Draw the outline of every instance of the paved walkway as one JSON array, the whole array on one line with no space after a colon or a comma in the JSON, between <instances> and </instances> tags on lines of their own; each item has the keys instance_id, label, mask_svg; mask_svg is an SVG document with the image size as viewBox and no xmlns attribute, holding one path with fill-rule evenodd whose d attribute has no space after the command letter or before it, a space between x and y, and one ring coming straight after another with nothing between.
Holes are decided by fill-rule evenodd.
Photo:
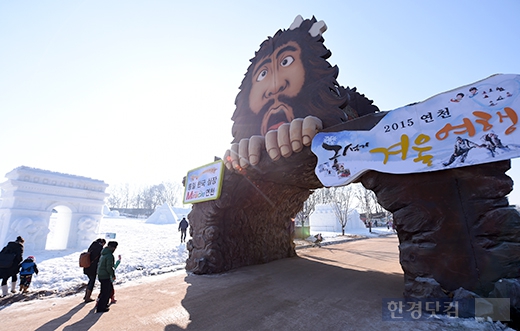
<instances>
[{"instance_id":1,"label":"paved walkway","mask_svg":"<svg viewBox=\"0 0 520 331\"><path fill-rule=\"evenodd\" d=\"M146 278L142 284L115 287L118 300L108 313L94 314L94 303L82 304L81 295L16 303L0 310L1 330L8 330L161 330L375 330L379 331L404 330L476 330L475 325L447 325L445 321L415 322L382 321L382 298L401 298L403 287L403 276L398 260L398 239L394 236L352 241L315 248L298 249L298 257L280 260L266 264L241 268L224 274L196 276L180 272ZM478 330L492 330L484 328Z\"/></svg>"}]
</instances>

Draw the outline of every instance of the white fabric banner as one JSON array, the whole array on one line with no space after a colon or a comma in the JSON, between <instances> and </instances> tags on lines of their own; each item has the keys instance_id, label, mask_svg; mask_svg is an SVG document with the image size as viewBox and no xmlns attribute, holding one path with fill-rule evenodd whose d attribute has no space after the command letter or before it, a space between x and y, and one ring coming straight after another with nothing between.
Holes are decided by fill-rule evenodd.
<instances>
[{"instance_id":1,"label":"white fabric banner","mask_svg":"<svg viewBox=\"0 0 520 331\"><path fill-rule=\"evenodd\" d=\"M422 102L399 108L388 112L375 127L368 131L319 132L313 140L311 150L319 157L315 173L326 187L347 185L368 170L399 174L434 171L510 159L520 157L520 130L517 130L518 116L520 109L520 75L506 74L508 75L494 75L484 80L437 95Z\"/></svg>"}]
</instances>

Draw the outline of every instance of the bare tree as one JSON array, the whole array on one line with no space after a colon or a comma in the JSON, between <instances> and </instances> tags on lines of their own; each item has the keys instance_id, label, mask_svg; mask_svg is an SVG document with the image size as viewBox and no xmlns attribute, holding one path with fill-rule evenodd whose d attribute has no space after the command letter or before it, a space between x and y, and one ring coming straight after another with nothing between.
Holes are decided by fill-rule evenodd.
<instances>
[{"instance_id":1,"label":"bare tree","mask_svg":"<svg viewBox=\"0 0 520 331\"><path fill-rule=\"evenodd\" d=\"M135 208L144 208L144 203L145 199L143 195L143 191L141 188L136 194L134 197L132 206Z\"/></svg>"},{"instance_id":2,"label":"bare tree","mask_svg":"<svg viewBox=\"0 0 520 331\"><path fill-rule=\"evenodd\" d=\"M387 214L388 212L378 203L377 198L374 192L365 188L364 186L360 185L358 190L356 192L355 196L359 201L359 206L366 216L366 222L372 222L372 214L376 213Z\"/></svg>"},{"instance_id":3,"label":"bare tree","mask_svg":"<svg viewBox=\"0 0 520 331\"><path fill-rule=\"evenodd\" d=\"M162 182L162 185L164 185L164 190L163 195L165 203L166 202L171 206L175 206L181 202L182 200L183 188L181 184L173 182Z\"/></svg>"},{"instance_id":4,"label":"bare tree","mask_svg":"<svg viewBox=\"0 0 520 331\"><path fill-rule=\"evenodd\" d=\"M347 224L349 212L353 204L354 196L354 189L350 185L348 186L336 187L330 188L330 203L332 207L336 217L341 226L342 230L342 235L345 235L345 228Z\"/></svg>"},{"instance_id":5,"label":"bare tree","mask_svg":"<svg viewBox=\"0 0 520 331\"><path fill-rule=\"evenodd\" d=\"M314 211L316 206L319 202L320 196L319 190L315 190L317 191L312 192L308 199L304 202L302 209L297 213L296 217L296 221L301 224L302 228L305 224L309 224L309 220L310 216Z\"/></svg>"},{"instance_id":6,"label":"bare tree","mask_svg":"<svg viewBox=\"0 0 520 331\"><path fill-rule=\"evenodd\" d=\"M109 193L110 194L108 198L107 199L107 205L111 208L120 208L121 206L121 197L116 190L110 190Z\"/></svg>"},{"instance_id":7,"label":"bare tree","mask_svg":"<svg viewBox=\"0 0 520 331\"><path fill-rule=\"evenodd\" d=\"M131 184L127 183L120 188L120 192L122 200L122 208L130 208L132 201L132 195L130 185Z\"/></svg>"},{"instance_id":8,"label":"bare tree","mask_svg":"<svg viewBox=\"0 0 520 331\"><path fill-rule=\"evenodd\" d=\"M364 212L366 216L366 220L367 224L371 224L371 215L373 202L374 200L372 196L373 192L372 191L365 188L364 186L360 185L358 189L355 194L355 196L359 201L359 205L360 209Z\"/></svg>"},{"instance_id":9,"label":"bare tree","mask_svg":"<svg viewBox=\"0 0 520 331\"><path fill-rule=\"evenodd\" d=\"M377 197L373 191L369 190L370 194L371 203L370 204L374 213L379 213L385 214L388 212L378 203L377 198Z\"/></svg>"},{"instance_id":10,"label":"bare tree","mask_svg":"<svg viewBox=\"0 0 520 331\"><path fill-rule=\"evenodd\" d=\"M121 184L110 186L108 192L110 195L106 201L110 208L140 208L153 209L167 202L169 205L174 206L178 204L182 199L182 187L179 183L169 182L162 182L161 184L148 186L134 187L129 184Z\"/></svg>"},{"instance_id":11,"label":"bare tree","mask_svg":"<svg viewBox=\"0 0 520 331\"><path fill-rule=\"evenodd\" d=\"M164 186L160 185L155 185L143 187L139 192L139 196L142 203L142 208L153 210L157 207L163 203L162 192L164 190Z\"/></svg>"},{"instance_id":12,"label":"bare tree","mask_svg":"<svg viewBox=\"0 0 520 331\"><path fill-rule=\"evenodd\" d=\"M167 203L172 206L177 205L180 200L182 193L182 189L180 184L171 182L162 182L161 184L149 186L142 188L137 196L138 205L142 205L142 208L151 209L155 209L162 204Z\"/></svg>"},{"instance_id":13,"label":"bare tree","mask_svg":"<svg viewBox=\"0 0 520 331\"><path fill-rule=\"evenodd\" d=\"M330 202L332 198L332 192L330 188L324 187L326 188L322 188L315 190L314 195L315 193L316 197L317 204L326 204Z\"/></svg>"},{"instance_id":14,"label":"bare tree","mask_svg":"<svg viewBox=\"0 0 520 331\"><path fill-rule=\"evenodd\" d=\"M129 184L119 184L109 186L108 190L107 190L110 195L107 200L107 203L110 208L127 208L126 205L128 205L130 199L129 194Z\"/></svg>"}]
</instances>

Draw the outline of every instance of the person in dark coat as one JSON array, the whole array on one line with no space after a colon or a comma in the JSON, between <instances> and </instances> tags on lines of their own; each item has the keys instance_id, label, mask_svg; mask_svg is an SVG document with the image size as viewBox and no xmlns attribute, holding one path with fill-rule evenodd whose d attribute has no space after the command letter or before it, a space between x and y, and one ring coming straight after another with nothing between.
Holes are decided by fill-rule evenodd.
<instances>
[{"instance_id":1,"label":"person in dark coat","mask_svg":"<svg viewBox=\"0 0 520 331\"><path fill-rule=\"evenodd\" d=\"M14 254L14 259L12 265L8 268L0 268L0 276L2 279L1 285L2 291L2 296L6 296L8 292L7 280L11 277L11 292L16 294L17 290L16 289L17 275L19 271L19 266L23 259L24 245L23 247L24 240L21 236L17 236L16 241L9 242L2 250L0 254Z\"/></svg>"},{"instance_id":2,"label":"person in dark coat","mask_svg":"<svg viewBox=\"0 0 520 331\"><path fill-rule=\"evenodd\" d=\"M90 257L91 263L88 268L84 268L84 273L89 279L87 286L85 295L83 299L85 303L95 301L91 297L95 284L97 274L98 264L101 256L101 252L106 242L106 240L102 238L99 238L91 244L87 251L90 253Z\"/></svg>"},{"instance_id":3,"label":"person in dark coat","mask_svg":"<svg viewBox=\"0 0 520 331\"><path fill-rule=\"evenodd\" d=\"M184 216L183 219L180 221L178 230L181 232L181 243L184 242L185 242L186 237L186 233L187 229L189 226L189 224L185 218Z\"/></svg>"},{"instance_id":4,"label":"person in dark coat","mask_svg":"<svg viewBox=\"0 0 520 331\"><path fill-rule=\"evenodd\" d=\"M113 292L113 282L115 279L115 260L113 254L119 244L115 241L110 241L104 249L102 250L101 257L98 268L98 278L100 282L101 286L100 296L97 304L96 311L98 313L107 312L109 311L108 304L110 298Z\"/></svg>"}]
</instances>

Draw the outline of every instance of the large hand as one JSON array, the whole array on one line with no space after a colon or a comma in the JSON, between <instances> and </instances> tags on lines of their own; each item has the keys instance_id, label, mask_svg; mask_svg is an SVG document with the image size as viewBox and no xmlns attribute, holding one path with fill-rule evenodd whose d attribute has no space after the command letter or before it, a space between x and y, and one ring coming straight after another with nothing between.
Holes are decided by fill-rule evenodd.
<instances>
[{"instance_id":1,"label":"large hand","mask_svg":"<svg viewBox=\"0 0 520 331\"><path fill-rule=\"evenodd\" d=\"M310 146L311 143L318 130L322 129L322 121L318 118L313 116L309 116L304 119L299 118L295 119L289 124L284 124L279 127L277 131L271 131L267 133L265 143L267 152L272 160L278 160L281 156L288 157L294 152L296 153L301 151L304 146Z\"/></svg>"},{"instance_id":2,"label":"large hand","mask_svg":"<svg viewBox=\"0 0 520 331\"><path fill-rule=\"evenodd\" d=\"M290 123L283 124L276 130L269 131L265 137L259 136L253 136L248 139L242 139L239 143L232 144L231 148L226 151L224 158L225 165L229 170L234 169L240 171L250 165L256 165L260 160L261 150L265 147L271 159L275 161L282 157L288 157L294 152L300 152L304 146L310 146L311 143L318 130L322 129L322 121L318 118L313 116L309 116L304 119L297 118Z\"/></svg>"},{"instance_id":3,"label":"large hand","mask_svg":"<svg viewBox=\"0 0 520 331\"><path fill-rule=\"evenodd\" d=\"M237 143L232 144L229 150L227 150L224 156L224 162L226 166L229 170L235 169L235 170L239 171L249 166L250 164L255 165L259 162L262 148L264 148L265 144L265 137L256 135L249 138L245 138L241 140Z\"/></svg>"}]
</instances>

